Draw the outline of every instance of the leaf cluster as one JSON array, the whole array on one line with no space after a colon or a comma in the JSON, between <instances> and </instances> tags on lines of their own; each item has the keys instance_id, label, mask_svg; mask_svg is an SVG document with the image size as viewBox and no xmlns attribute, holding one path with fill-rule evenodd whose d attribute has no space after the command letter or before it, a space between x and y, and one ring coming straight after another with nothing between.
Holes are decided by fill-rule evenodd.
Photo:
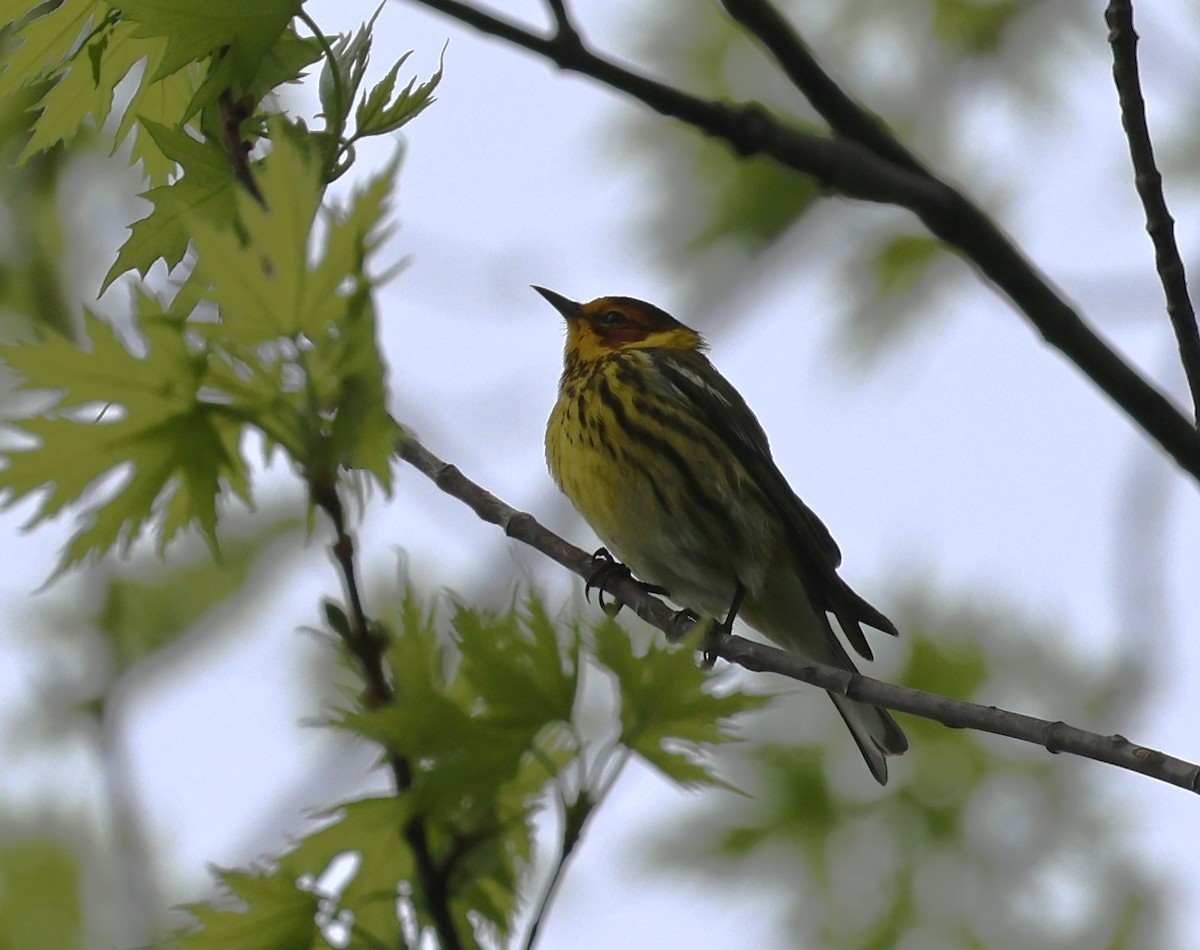
<instances>
[{"instance_id":1,"label":"leaf cluster","mask_svg":"<svg viewBox=\"0 0 1200 950\"><path fill-rule=\"evenodd\" d=\"M429 872L413 847L412 832L418 823L460 930L485 943L501 944L510 937L519 908L531 897L535 817L551 804L559 815L556 850L561 868L625 763L635 757L683 786L721 785L706 752L731 740L732 717L764 704L765 698L733 692L718 696L687 650L654 647L637 657L627 633L609 619L586 631L577 623L556 624L535 596L505 613L488 613L456 603L447 629L408 591L377 631L387 638L386 658L393 677L395 700L372 709L361 707L356 689L330 723L380 747L383 762L405 762L408 784L391 794L348 801L322 816L326 824L265 872L220 874L241 901L231 910L197 909L204 928L181 938L183 948L215 947L237 935L245 948L322 946L334 931L349 947L416 946L434 923L428 903Z\"/></svg>"},{"instance_id":2,"label":"leaf cluster","mask_svg":"<svg viewBox=\"0 0 1200 950\"><path fill-rule=\"evenodd\" d=\"M1161 946L1158 904L1152 875L1132 868L1119 820L1106 805L1097 806L1085 763L1074 769L1038 750L1015 750L971 730L948 730L933 721L912 717L903 720L912 748L898 763L889 785L865 798L841 783L837 750L845 751L850 768L859 769L852 750L832 739L808 745L781 738L764 716L765 729L730 773L754 794L726 804L709 803L658 837L659 859L670 868L685 867L776 895L781 906L781 944L860 950L897 946L915 938L931 946L1011 947L1098 946L1121 948ZM1054 709L1097 715L1120 702L1122 668L1098 669L1047 646L1061 640L1057 631L1032 624L1004 606L937 602L925 596L908 596L901 623L912 649L896 681L931 692L981 700L1012 684L1032 695L1054 695ZM789 703L780 700L772 712L792 723L816 700L803 690ZM1064 891L1074 895L1069 908L1059 905ZM830 730L842 728L830 715Z\"/></svg>"},{"instance_id":3,"label":"leaf cluster","mask_svg":"<svg viewBox=\"0 0 1200 950\"><path fill-rule=\"evenodd\" d=\"M56 393L53 409L21 422L20 431L36 440L36 447L11 453L2 477L10 504L36 492L42 499L34 524L74 506L82 510L82 524L64 552L62 568L128 545L151 524L160 550L191 524L217 549L217 502L223 493L249 502L249 473L240 448L244 432L254 429L289 455L307 479L333 478L341 467L363 471L386 490L390 484L389 460L393 425L386 411L384 369L377 347L367 259L381 237L393 170L390 166L354 194L346 208L321 212L319 170L298 144L282 133L257 173L266 206L229 187L226 197L236 225L222 228L188 215L197 256L188 282L167 304L146 289L138 290L136 330L127 338L93 314L86 315L87 349L62 336L7 348L4 356L30 389ZM202 151L186 134L159 128L161 138ZM310 258L310 242L319 222L325 226L325 247Z\"/></svg>"}]
</instances>

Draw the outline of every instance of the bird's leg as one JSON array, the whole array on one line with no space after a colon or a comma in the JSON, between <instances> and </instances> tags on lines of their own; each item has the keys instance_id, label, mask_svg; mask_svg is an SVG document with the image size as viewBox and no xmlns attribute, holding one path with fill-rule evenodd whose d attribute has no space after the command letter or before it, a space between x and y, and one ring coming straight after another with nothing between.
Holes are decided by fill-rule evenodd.
<instances>
[{"instance_id":1,"label":"bird's leg","mask_svg":"<svg viewBox=\"0 0 1200 950\"><path fill-rule=\"evenodd\" d=\"M585 581L585 599L590 602L590 589L597 588L599 606L610 617L616 617L624 603L615 597L606 605L604 584L618 577L632 578L632 573L628 567L618 562L603 545L592 554L592 563ZM657 585L643 584L644 588L650 593L658 595L667 595L666 589Z\"/></svg>"},{"instance_id":2,"label":"bird's leg","mask_svg":"<svg viewBox=\"0 0 1200 950\"><path fill-rule=\"evenodd\" d=\"M735 581L735 589L732 601L724 621L711 623L705 633L705 639L703 647L703 664L706 669L711 669L717 658L716 650L723 640L732 633L732 628L746 592L740 581Z\"/></svg>"},{"instance_id":3,"label":"bird's leg","mask_svg":"<svg viewBox=\"0 0 1200 950\"><path fill-rule=\"evenodd\" d=\"M717 656L715 650L730 633L745 596L746 590L738 580L735 584L734 596L724 621L713 621L708 624L704 633L703 654L703 666L710 669L715 663ZM674 619L674 632L667 635L670 641L676 642L694 629L701 619L693 610L686 608L676 612Z\"/></svg>"}]
</instances>

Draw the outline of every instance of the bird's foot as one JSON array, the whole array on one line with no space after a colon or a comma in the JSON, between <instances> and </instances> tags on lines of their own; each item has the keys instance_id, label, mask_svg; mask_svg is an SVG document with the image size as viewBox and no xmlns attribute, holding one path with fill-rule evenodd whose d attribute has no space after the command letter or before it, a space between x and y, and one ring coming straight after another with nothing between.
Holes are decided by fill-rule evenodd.
<instances>
[{"instance_id":1,"label":"bird's foot","mask_svg":"<svg viewBox=\"0 0 1200 950\"><path fill-rule=\"evenodd\" d=\"M713 667L718 657L718 650L731 631L732 624L727 621L720 621L712 617L701 618L694 611L685 608L677 612L674 617L674 631L667 636L671 642L677 642L700 627L701 635L702 667L707 670Z\"/></svg>"},{"instance_id":2,"label":"bird's foot","mask_svg":"<svg viewBox=\"0 0 1200 950\"><path fill-rule=\"evenodd\" d=\"M592 563L585 581L585 599L590 602L590 593L593 588L597 589L598 604L608 617L615 617L624 605L622 601L608 593L609 603L605 602L606 591L602 588L607 584L618 578L633 578L632 572L629 568L615 559L606 547L601 547L592 554ZM648 593L663 595L667 593L665 589L656 585L644 585Z\"/></svg>"},{"instance_id":3,"label":"bird's foot","mask_svg":"<svg viewBox=\"0 0 1200 950\"><path fill-rule=\"evenodd\" d=\"M732 632L733 625L745 595L745 589L739 581L735 583L734 595L731 604L723 622L710 617L704 623L702 646L702 664L705 669L710 669L714 666L719 654L719 649ZM702 622L694 611L686 608L676 613L674 620L675 631L667 637L676 642Z\"/></svg>"}]
</instances>

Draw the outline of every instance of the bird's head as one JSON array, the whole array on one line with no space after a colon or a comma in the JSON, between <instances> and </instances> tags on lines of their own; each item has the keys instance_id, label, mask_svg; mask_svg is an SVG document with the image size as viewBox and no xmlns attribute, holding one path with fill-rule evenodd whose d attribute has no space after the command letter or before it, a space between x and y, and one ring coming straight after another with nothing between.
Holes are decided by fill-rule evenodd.
<instances>
[{"instance_id":1,"label":"bird's head","mask_svg":"<svg viewBox=\"0 0 1200 950\"><path fill-rule=\"evenodd\" d=\"M582 304L549 290L533 286L566 320L568 329L567 356L585 362L603 358L624 350L661 348L691 351L703 349L705 344L700 334L680 322L656 306L630 297L606 296Z\"/></svg>"}]
</instances>

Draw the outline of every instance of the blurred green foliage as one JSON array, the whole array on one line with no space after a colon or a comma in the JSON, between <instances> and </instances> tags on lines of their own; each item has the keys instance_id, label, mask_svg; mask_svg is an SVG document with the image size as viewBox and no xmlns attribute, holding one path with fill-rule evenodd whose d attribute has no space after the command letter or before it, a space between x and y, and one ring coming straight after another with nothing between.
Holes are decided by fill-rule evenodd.
<instances>
[{"instance_id":1,"label":"blurred green foliage","mask_svg":"<svg viewBox=\"0 0 1200 950\"><path fill-rule=\"evenodd\" d=\"M937 309L937 304L967 272L905 212L818 200L823 196L812 180L762 159L741 160L722 145L697 136L693 130L630 110L619 116L622 143L650 184L642 223L650 248L676 276L689 313L703 313L709 327L734 319L737 308L721 306L743 288L766 296L773 285L794 282L796 256L840 272L845 309L839 321L839 343L868 360L920 327ZM822 5L780 1L779 6L833 78L947 180L972 182L976 201L993 198L977 186L990 180L979 166L974 141L961 135L962 115L976 95L1038 104L1054 98L1057 83L1044 81L1062 67L1064 47L1093 11L1089 4L1029 0L854 0ZM770 56L715 4L673 1L646 7L640 49L657 74L695 94L722 100L759 102L801 129L828 134L828 127L776 67ZM791 253L770 255L780 245Z\"/></svg>"},{"instance_id":2,"label":"blurred green foliage","mask_svg":"<svg viewBox=\"0 0 1200 950\"><path fill-rule=\"evenodd\" d=\"M71 950L85 946L80 896L80 871L75 857L66 847L51 838L8 841L0 840L0 950Z\"/></svg>"},{"instance_id":3,"label":"blurred green foliage","mask_svg":"<svg viewBox=\"0 0 1200 950\"><path fill-rule=\"evenodd\" d=\"M801 689L752 731L753 741L725 755L733 780L752 793L746 798L704 801L686 819L659 833L655 871L691 869L693 873L769 894L778 914L777 946L855 950L920 947L1147 950L1165 946L1160 884L1139 864L1124 839L1125 821L1095 789L1096 763L1052 757L1043 750L913 717L901 717L912 749L893 765L890 785L866 795L845 785L839 757L846 744L828 714L811 743L784 738L798 724L822 712L810 690ZM937 599L927 594L910 596L898 619L911 650L895 681L920 689L979 702L994 702L1007 683L1020 682L1023 690L1053 697L1054 716L1093 722L1120 712L1136 688L1121 665L1094 669L1046 646L1055 642L1054 630L1024 621L1009 607Z\"/></svg>"}]
</instances>

